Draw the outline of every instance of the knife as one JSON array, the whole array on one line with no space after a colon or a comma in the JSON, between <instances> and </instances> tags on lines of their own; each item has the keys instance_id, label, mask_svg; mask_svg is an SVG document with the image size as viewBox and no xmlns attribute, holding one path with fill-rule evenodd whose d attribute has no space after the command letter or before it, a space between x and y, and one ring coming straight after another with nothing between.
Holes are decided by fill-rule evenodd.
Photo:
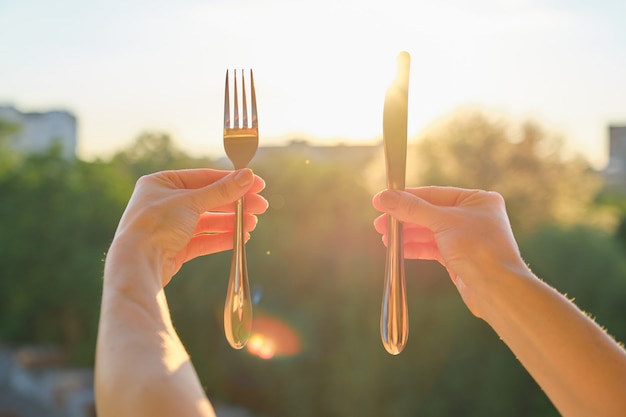
<instances>
[{"instance_id":1,"label":"knife","mask_svg":"<svg viewBox=\"0 0 626 417\"><path fill-rule=\"evenodd\" d=\"M382 341L385 348L390 354L397 355L403 350L408 338L408 312L404 266L402 223L392 216L388 216L388 240L386 260L385 278L381 314L380 328ZM410 56L408 52L401 52L397 59L397 74L395 80L386 91L383 114L383 137L388 189L401 190L405 189L408 111L408 97Z\"/></svg>"}]
</instances>

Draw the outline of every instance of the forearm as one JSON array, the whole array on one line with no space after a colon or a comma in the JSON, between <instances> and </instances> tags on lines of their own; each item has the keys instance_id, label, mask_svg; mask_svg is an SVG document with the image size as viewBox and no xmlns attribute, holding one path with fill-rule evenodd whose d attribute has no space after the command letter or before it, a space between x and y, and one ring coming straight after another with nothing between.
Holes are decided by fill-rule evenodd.
<instances>
[{"instance_id":1,"label":"forearm","mask_svg":"<svg viewBox=\"0 0 626 417\"><path fill-rule=\"evenodd\" d=\"M159 286L161 270L160 264L151 253L138 256L136 252L115 246L111 248L105 267L104 285L96 357L96 400L99 416L136 416L140 415L161 416L183 415L188 416L214 416L213 411L203 392L190 360L172 325L163 289ZM127 262L127 256L134 256L133 262Z\"/></svg>"},{"instance_id":2,"label":"forearm","mask_svg":"<svg viewBox=\"0 0 626 417\"><path fill-rule=\"evenodd\" d=\"M483 309L485 319L501 337L550 398L563 416L626 416L626 401L622 398L626 392L626 352L593 321L562 295L535 277L527 270L523 273L505 269Z\"/></svg>"}]
</instances>

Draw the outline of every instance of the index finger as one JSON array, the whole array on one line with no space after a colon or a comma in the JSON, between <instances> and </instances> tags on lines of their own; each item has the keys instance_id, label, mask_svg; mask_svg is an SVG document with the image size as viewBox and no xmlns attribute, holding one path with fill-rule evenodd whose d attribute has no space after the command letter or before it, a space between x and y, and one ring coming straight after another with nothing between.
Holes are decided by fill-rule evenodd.
<instances>
[{"instance_id":1,"label":"index finger","mask_svg":"<svg viewBox=\"0 0 626 417\"><path fill-rule=\"evenodd\" d=\"M425 226L434 230L436 225L439 221L443 207L432 203L426 199L416 195L408 191L386 190L376 195L373 200L374 207L381 211L390 214L401 221Z\"/></svg>"},{"instance_id":2,"label":"index finger","mask_svg":"<svg viewBox=\"0 0 626 417\"><path fill-rule=\"evenodd\" d=\"M176 183L180 188L191 189L198 189L209 185L215 182L233 172L232 170L219 170L207 168L198 168L194 169L188 169L165 171L163 174ZM248 192L257 193L265 188L265 182L261 178L254 174L254 181Z\"/></svg>"},{"instance_id":3,"label":"index finger","mask_svg":"<svg viewBox=\"0 0 626 417\"><path fill-rule=\"evenodd\" d=\"M478 190L467 189L455 187L439 186L424 186L422 187L406 188L404 191L412 194L417 197L427 201L432 204L438 206L457 206L466 198L478 192Z\"/></svg>"}]
</instances>

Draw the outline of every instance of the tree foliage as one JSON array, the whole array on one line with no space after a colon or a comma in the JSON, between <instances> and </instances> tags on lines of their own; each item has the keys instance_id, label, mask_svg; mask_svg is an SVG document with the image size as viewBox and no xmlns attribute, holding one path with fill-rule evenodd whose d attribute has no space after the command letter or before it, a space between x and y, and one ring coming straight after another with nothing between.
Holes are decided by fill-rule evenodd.
<instances>
[{"instance_id":1,"label":"tree foliage","mask_svg":"<svg viewBox=\"0 0 626 417\"><path fill-rule=\"evenodd\" d=\"M520 244L523 256L535 273L575 301L578 306L597 319L602 326L606 326L613 335L623 342L626 342L626 324L617 312L624 309L624 302L626 298L626 262L623 249L614 236L603 231L585 226L566 227L551 225L543 228L521 240Z\"/></svg>"},{"instance_id":2,"label":"tree foliage","mask_svg":"<svg viewBox=\"0 0 626 417\"><path fill-rule=\"evenodd\" d=\"M7 171L11 170L15 165L19 159L19 155L10 148L8 141L11 135L19 130L19 126L0 117L0 175Z\"/></svg>"},{"instance_id":3,"label":"tree foliage","mask_svg":"<svg viewBox=\"0 0 626 417\"><path fill-rule=\"evenodd\" d=\"M574 224L590 219L591 204L602 185L601 177L592 170L587 162L579 156L567 157L561 140L534 122L513 123L505 119L498 119L477 111L459 112L434 126L425 134L418 144L419 173L418 182L424 184L451 185L468 188L478 188L501 192L507 202L512 223L516 230L528 231L549 223Z\"/></svg>"},{"instance_id":4,"label":"tree foliage","mask_svg":"<svg viewBox=\"0 0 626 417\"><path fill-rule=\"evenodd\" d=\"M16 343L57 343L72 349L84 361L91 361L100 293L102 261L129 190L113 171L103 166L64 159L57 150L52 149L49 154L27 156L16 166L0 178L0 277L0 339Z\"/></svg>"},{"instance_id":5,"label":"tree foliage","mask_svg":"<svg viewBox=\"0 0 626 417\"><path fill-rule=\"evenodd\" d=\"M136 178L156 171L180 168L185 168L208 167L212 165L212 161L204 157L196 158L192 157L181 151L176 145L174 141L168 134L160 132L144 132L128 147L115 154L110 162L120 170L126 171L131 177Z\"/></svg>"}]
</instances>

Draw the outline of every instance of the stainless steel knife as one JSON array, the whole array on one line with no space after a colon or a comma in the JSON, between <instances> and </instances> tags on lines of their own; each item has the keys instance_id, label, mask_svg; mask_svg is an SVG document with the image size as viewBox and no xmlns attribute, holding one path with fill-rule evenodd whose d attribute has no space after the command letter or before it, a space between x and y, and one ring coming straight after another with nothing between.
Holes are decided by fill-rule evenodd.
<instances>
[{"instance_id":1,"label":"stainless steel knife","mask_svg":"<svg viewBox=\"0 0 626 417\"><path fill-rule=\"evenodd\" d=\"M408 311L404 267L402 223L389 215L388 220L388 240L385 277L380 326L383 345L390 354L396 355L402 351L408 339ZM404 190L406 173L407 130L408 120L408 97L410 58L409 52L401 52L398 56L397 76L386 92L383 113L383 135L388 189Z\"/></svg>"}]
</instances>

